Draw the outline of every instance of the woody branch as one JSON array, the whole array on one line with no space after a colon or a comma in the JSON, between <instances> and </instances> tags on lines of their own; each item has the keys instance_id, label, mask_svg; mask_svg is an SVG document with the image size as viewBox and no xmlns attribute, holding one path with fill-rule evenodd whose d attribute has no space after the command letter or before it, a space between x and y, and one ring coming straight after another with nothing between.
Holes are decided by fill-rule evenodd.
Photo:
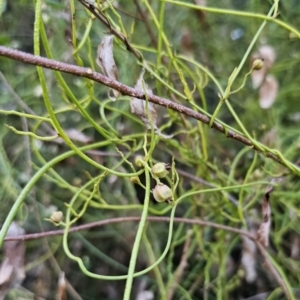
<instances>
[{"instance_id":1,"label":"woody branch","mask_svg":"<svg viewBox=\"0 0 300 300\"><path fill-rule=\"evenodd\" d=\"M209 124L210 118L203 114L195 111L187 107L167 99L154 95L146 94L142 91L137 90L105 76L92 70L91 68L87 68L74 65L34 55L24 52L9 48L4 46L0 46L0 56L6 57L26 63L75 75L87 78L119 91L121 94L144 100L148 99L151 102L169 109L171 109L185 115L195 119L207 125ZM236 140L252 148L257 151L259 150L251 141L242 135L231 130L225 130L225 127L216 121L212 125L211 127L224 134L229 138ZM266 151L264 155L281 164L286 165L281 159L281 158L270 152Z\"/></svg>"}]
</instances>

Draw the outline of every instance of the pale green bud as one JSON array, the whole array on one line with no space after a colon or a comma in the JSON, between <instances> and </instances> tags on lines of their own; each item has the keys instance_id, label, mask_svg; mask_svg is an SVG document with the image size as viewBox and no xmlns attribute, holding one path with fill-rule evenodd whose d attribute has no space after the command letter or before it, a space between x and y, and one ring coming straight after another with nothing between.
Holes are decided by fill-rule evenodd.
<instances>
[{"instance_id":1,"label":"pale green bud","mask_svg":"<svg viewBox=\"0 0 300 300\"><path fill-rule=\"evenodd\" d=\"M173 196L172 191L167 185L160 183L158 184L157 184L153 190L153 194L154 198L157 202L164 202L172 199Z\"/></svg>"},{"instance_id":2,"label":"pale green bud","mask_svg":"<svg viewBox=\"0 0 300 300\"><path fill-rule=\"evenodd\" d=\"M157 164L153 165L152 169L152 173L159 178L163 178L167 176L169 171L168 172L168 168L169 168L167 164L161 162L159 163L155 163Z\"/></svg>"},{"instance_id":3,"label":"pale green bud","mask_svg":"<svg viewBox=\"0 0 300 300\"><path fill-rule=\"evenodd\" d=\"M252 69L255 70L261 70L263 68L264 62L263 64L263 59L258 58L260 59L255 59L252 64Z\"/></svg>"},{"instance_id":4,"label":"pale green bud","mask_svg":"<svg viewBox=\"0 0 300 300\"><path fill-rule=\"evenodd\" d=\"M59 223L63 220L63 216L64 217L62 212L60 211L57 211L53 212L50 218L52 222L53 221L55 223Z\"/></svg>"},{"instance_id":5,"label":"pale green bud","mask_svg":"<svg viewBox=\"0 0 300 300\"><path fill-rule=\"evenodd\" d=\"M134 177L130 177L130 181L134 184L136 184L140 182L138 177L136 176L132 176Z\"/></svg>"},{"instance_id":6,"label":"pale green bud","mask_svg":"<svg viewBox=\"0 0 300 300\"><path fill-rule=\"evenodd\" d=\"M136 155L135 161L135 165L140 168L142 168L144 165L144 157L143 157L139 155L137 157Z\"/></svg>"}]
</instances>

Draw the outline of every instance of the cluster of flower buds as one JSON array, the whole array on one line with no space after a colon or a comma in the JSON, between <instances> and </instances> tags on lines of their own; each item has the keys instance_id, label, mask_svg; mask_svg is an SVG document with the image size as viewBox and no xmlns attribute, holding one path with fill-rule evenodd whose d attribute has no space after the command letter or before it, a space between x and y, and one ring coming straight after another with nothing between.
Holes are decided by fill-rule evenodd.
<instances>
[{"instance_id":1,"label":"cluster of flower buds","mask_svg":"<svg viewBox=\"0 0 300 300\"><path fill-rule=\"evenodd\" d=\"M157 180L157 184L153 190L153 194L154 198L157 202L168 202L172 200L173 196L173 194L171 188L167 185L162 183ZM155 164L154 164L151 170L152 175L153 175L158 178L165 178L168 174L171 168L170 168L169 164L163 163L164 162L160 162ZM137 156L135 160L135 164L139 167L143 167L145 163L144 158L141 156ZM139 177L135 176L130 178L130 181L135 184L141 183L140 182Z\"/></svg>"},{"instance_id":2,"label":"cluster of flower buds","mask_svg":"<svg viewBox=\"0 0 300 300\"><path fill-rule=\"evenodd\" d=\"M157 202L168 202L173 198L173 194L171 189L170 188L170 187L165 184L161 183L158 183L153 190L153 194L154 198ZM171 167L167 164L162 162L160 162L153 165L152 170L151 169L153 175L159 178L164 178L168 175L170 168Z\"/></svg>"}]
</instances>

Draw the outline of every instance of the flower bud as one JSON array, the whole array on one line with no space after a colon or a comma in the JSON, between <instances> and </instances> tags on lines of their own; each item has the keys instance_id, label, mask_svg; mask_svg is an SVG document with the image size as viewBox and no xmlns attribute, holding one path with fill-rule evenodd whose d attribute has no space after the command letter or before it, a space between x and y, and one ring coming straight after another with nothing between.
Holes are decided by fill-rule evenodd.
<instances>
[{"instance_id":1,"label":"flower bud","mask_svg":"<svg viewBox=\"0 0 300 300\"><path fill-rule=\"evenodd\" d=\"M143 161L144 158L142 156L138 155L137 157L136 155L135 161L135 165L138 167L142 168L144 165L144 159Z\"/></svg>"},{"instance_id":2,"label":"flower bud","mask_svg":"<svg viewBox=\"0 0 300 300\"><path fill-rule=\"evenodd\" d=\"M155 163L157 164L153 165L152 169L152 173L159 178L163 178L167 176L168 174L168 170L169 168L167 164L163 163L159 162L161 163Z\"/></svg>"},{"instance_id":3,"label":"flower bud","mask_svg":"<svg viewBox=\"0 0 300 300\"><path fill-rule=\"evenodd\" d=\"M260 70L262 69L264 64L263 62L264 60L259 58L257 59L255 59L252 64L252 69L255 70Z\"/></svg>"},{"instance_id":4,"label":"flower bud","mask_svg":"<svg viewBox=\"0 0 300 300\"><path fill-rule=\"evenodd\" d=\"M153 194L154 198L157 202L164 202L172 199L173 193L172 195L172 191L167 185L160 183L158 184L157 184L153 190Z\"/></svg>"},{"instance_id":5,"label":"flower bud","mask_svg":"<svg viewBox=\"0 0 300 300\"><path fill-rule=\"evenodd\" d=\"M138 177L136 176L132 176L134 177L130 177L130 181L134 184L136 184L140 182Z\"/></svg>"},{"instance_id":6,"label":"flower bud","mask_svg":"<svg viewBox=\"0 0 300 300\"><path fill-rule=\"evenodd\" d=\"M57 211L53 212L50 218L52 222L53 221L55 223L60 223L63 219L63 213L60 211Z\"/></svg>"}]
</instances>

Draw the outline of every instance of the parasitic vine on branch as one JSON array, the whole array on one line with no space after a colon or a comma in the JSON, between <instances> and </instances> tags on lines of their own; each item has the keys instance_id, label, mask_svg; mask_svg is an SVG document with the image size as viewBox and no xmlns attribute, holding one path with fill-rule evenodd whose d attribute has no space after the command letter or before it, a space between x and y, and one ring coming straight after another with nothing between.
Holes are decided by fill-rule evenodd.
<instances>
[{"instance_id":1,"label":"parasitic vine on branch","mask_svg":"<svg viewBox=\"0 0 300 300\"><path fill-rule=\"evenodd\" d=\"M157 95L149 94L145 95L143 91L135 89L94 71L90 68L82 67L34 55L14 49L8 48L4 46L0 46L0 56L6 57L26 63L75 75L87 78L111 88L119 91L122 95L126 95L132 97L144 100L148 99L148 101L193 118L209 126L210 121L209 117L192 109L172 101L168 99L156 96ZM238 133L228 129L218 122L214 121L211 127L224 134L229 138L236 140L252 148L257 151L261 151L249 139ZM266 150L263 155L285 166L293 172L297 172L300 173L300 169L296 166L286 162L281 156Z\"/></svg>"}]
</instances>

